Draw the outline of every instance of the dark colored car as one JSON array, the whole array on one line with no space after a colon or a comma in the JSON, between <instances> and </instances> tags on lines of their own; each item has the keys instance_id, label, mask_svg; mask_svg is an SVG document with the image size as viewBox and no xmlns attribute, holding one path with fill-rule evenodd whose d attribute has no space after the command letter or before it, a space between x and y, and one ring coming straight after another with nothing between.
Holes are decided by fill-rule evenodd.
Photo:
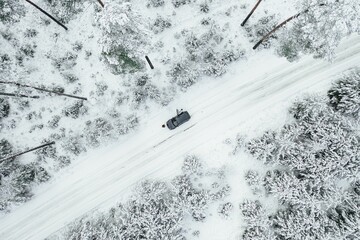
<instances>
[{"instance_id":1,"label":"dark colored car","mask_svg":"<svg viewBox=\"0 0 360 240\"><path fill-rule=\"evenodd\" d=\"M188 112L186 111L182 111L176 116L172 118L166 122L167 127L171 130L174 129L180 125L186 122L190 119L190 116Z\"/></svg>"}]
</instances>

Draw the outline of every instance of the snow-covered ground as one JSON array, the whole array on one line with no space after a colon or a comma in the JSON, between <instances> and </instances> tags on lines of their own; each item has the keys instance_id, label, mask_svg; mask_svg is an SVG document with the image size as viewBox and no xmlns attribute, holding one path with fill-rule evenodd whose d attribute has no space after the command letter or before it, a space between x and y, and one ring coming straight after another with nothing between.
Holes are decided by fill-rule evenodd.
<instances>
[{"instance_id":1,"label":"snow-covered ground","mask_svg":"<svg viewBox=\"0 0 360 240\"><path fill-rule=\"evenodd\" d=\"M253 57L245 64L234 64L228 72L220 80L208 82L204 81L177 98L166 108L154 110L137 132L124 141L115 143L100 150L94 154L78 161L51 182L38 189L33 199L0 219L0 239L12 240L29 239L43 239L57 232L74 220L94 210L105 209L126 198L135 183L146 178L165 178L175 175L179 170L185 154L197 153L211 166L219 166L225 163L235 166L231 175L233 191L239 200L249 194L241 174L244 168L252 163L231 158L226 159L229 150L223 142L228 137L233 138L236 133L255 134L271 126L279 126L286 117L286 108L294 98L308 92L321 91L328 88L338 74L360 64L360 37L353 36L344 41L339 48L337 58L331 63L306 57L297 62L291 63L265 52ZM201 239L237 239L239 232L239 217L235 215L221 225L213 225L201 233ZM174 115L176 107L188 110L192 117L190 121L173 131L161 128L161 124Z\"/></svg>"}]
</instances>

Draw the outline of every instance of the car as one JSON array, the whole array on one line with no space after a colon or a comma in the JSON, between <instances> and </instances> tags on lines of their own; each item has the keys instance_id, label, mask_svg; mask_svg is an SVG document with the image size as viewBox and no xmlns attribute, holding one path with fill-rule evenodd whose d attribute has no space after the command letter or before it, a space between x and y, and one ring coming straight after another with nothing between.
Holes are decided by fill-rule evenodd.
<instances>
[{"instance_id":1,"label":"car","mask_svg":"<svg viewBox=\"0 0 360 240\"><path fill-rule=\"evenodd\" d=\"M186 111L180 111L182 112L178 112L178 114L174 117L170 119L166 122L167 127L171 130L175 129L177 127L186 122L191 118L189 113Z\"/></svg>"}]
</instances>

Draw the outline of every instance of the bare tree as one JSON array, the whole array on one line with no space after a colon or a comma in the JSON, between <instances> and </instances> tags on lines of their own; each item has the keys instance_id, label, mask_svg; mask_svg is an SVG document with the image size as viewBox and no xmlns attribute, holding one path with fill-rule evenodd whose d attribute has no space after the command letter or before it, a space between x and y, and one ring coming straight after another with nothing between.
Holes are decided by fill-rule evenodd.
<instances>
[{"instance_id":1,"label":"bare tree","mask_svg":"<svg viewBox=\"0 0 360 240\"><path fill-rule=\"evenodd\" d=\"M248 20L257 8L261 2L263 0L258 0L256 4L251 11L247 16L243 22L242 21L241 26L244 26Z\"/></svg>"},{"instance_id":2,"label":"bare tree","mask_svg":"<svg viewBox=\"0 0 360 240\"><path fill-rule=\"evenodd\" d=\"M42 145L38 146L34 148L32 148L23 152L18 153L2 159L0 159L0 163L4 161L6 161L19 156L29 152L34 151L38 149L43 148L50 145L55 144L55 143L53 140L52 142L46 143Z\"/></svg>"},{"instance_id":3,"label":"bare tree","mask_svg":"<svg viewBox=\"0 0 360 240\"><path fill-rule=\"evenodd\" d=\"M43 13L50 18L59 25L63 27L66 30L68 30L68 28L60 22L57 20L52 16L41 8L35 4L31 1L29 0L25 0L39 10Z\"/></svg>"},{"instance_id":4,"label":"bare tree","mask_svg":"<svg viewBox=\"0 0 360 240\"><path fill-rule=\"evenodd\" d=\"M45 89L43 88L36 87L24 84L22 84L14 82L10 82L0 81L0 84L8 84L15 85L21 87L25 87L32 88L37 90L42 91L59 95L68 97L73 98L84 100L86 100L88 99L84 97L74 96L76 95L71 95L54 91Z\"/></svg>"}]
</instances>

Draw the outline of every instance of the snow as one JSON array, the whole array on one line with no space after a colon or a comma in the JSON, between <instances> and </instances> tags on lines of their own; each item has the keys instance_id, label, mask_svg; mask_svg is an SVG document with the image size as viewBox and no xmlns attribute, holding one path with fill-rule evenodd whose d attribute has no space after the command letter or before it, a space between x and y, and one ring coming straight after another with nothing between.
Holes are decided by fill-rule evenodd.
<instances>
[{"instance_id":1,"label":"snow","mask_svg":"<svg viewBox=\"0 0 360 240\"><path fill-rule=\"evenodd\" d=\"M234 63L226 75L215 81L203 81L178 97L166 108L154 107L137 132L118 142L114 143L88 155L65 170L53 181L40 187L33 199L0 219L0 239L12 240L27 239L43 239L57 232L74 220L95 210L107 209L127 197L134 183L147 178L158 178L165 179L178 173L185 154L199 153L209 166L219 166L227 164L231 167L230 176L234 194L234 208L238 210L240 200L250 195L242 176L244 170L253 167L254 163L245 158L241 159L228 157L229 149L223 142L226 138L232 138L238 133L254 135L272 126L280 126L286 119L286 109L293 100L305 93L323 91L328 88L337 75L358 65L360 61L360 44L359 37L353 36L343 42L339 48L337 58L331 63L306 57L293 64L278 58L266 51L252 57L245 63ZM236 211L229 220L218 222L215 218L211 218L204 225L200 235L201 239L237 239L240 220ZM192 116L191 121L172 131L161 128L162 123L174 115L176 107L186 109Z\"/></svg>"}]
</instances>

